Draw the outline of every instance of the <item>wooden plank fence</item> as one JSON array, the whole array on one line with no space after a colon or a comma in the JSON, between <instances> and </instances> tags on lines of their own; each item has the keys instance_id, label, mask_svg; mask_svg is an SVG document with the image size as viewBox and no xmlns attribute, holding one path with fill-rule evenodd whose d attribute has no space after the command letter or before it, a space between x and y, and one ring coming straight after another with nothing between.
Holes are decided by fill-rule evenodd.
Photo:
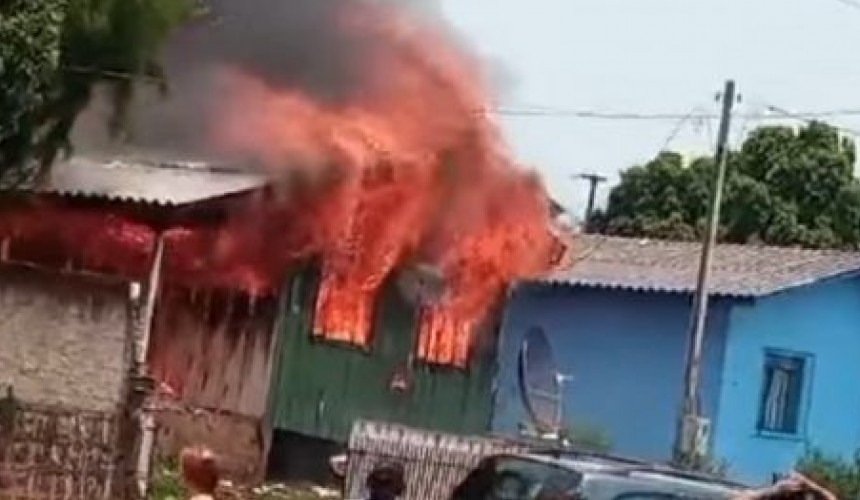
<instances>
[{"instance_id":1,"label":"wooden plank fence","mask_svg":"<svg viewBox=\"0 0 860 500\"><path fill-rule=\"evenodd\" d=\"M348 445L349 458L345 481L345 494L347 499L365 498L365 480L375 466L386 459L403 464L406 476L407 490L404 500L446 500L454 488L474 466L487 456L499 453L518 453L527 451L528 447L523 444L490 437L462 436L411 428L401 425L367 421L356 421L353 426Z\"/></svg>"}]
</instances>

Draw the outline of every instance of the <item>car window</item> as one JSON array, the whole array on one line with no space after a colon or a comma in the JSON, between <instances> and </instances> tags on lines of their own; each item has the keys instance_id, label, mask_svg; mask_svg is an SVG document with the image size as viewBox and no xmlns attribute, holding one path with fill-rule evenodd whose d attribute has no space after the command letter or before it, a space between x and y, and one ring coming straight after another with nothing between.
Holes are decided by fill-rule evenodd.
<instances>
[{"instance_id":1,"label":"car window","mask_svg":"<svg viewBox=\"0 0 860 500\"><path fill-rule=\"evenodd\" d=\"M497 457L484 463L474 470L455 491L453 496L454 500L575 500L574 493L581 480L581 475L574 471L538 461L514 457Z\"/></svg>"}]
</instances>

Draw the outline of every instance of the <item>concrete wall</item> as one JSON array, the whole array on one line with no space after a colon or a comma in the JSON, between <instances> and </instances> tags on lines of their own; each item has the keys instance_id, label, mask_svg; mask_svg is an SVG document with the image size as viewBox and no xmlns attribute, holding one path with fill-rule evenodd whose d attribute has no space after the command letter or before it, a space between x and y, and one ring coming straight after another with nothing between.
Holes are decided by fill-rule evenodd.
<instances>
[{"instance_id":1,"label":"concrete wall","mask_svg":"<svg viewBox=\"0 0 860 500\"><path fill-rule=\"evenodd\" d=\"M517 432L519 422L527 421L527 414L521 399L518 378L518 358L524 333L533 326L543 327L553 347L560 371L573 377L567 384L564 397L567 420L579 425L596 426L607 434L615 452L648 459L665 459L670 458L682 390L683 370L691 298L676 294L644 293L617 290L535 286L519 287L509 301L500 341L498 392L495 399L493 429L505 433ZM706 413L714 416L717 412L728 303L714 301L704 349L703 403Z\"/></svg>"},{"instance_id":2,"label":"concrete wall","mask_svg":"<svg viewBox=\"0 0 860 500\"><path fill-rule=\"evenodd\" d=\"M860 444L860 400L857 389L860 374L860 278L827 282L782 293L758 301L754 307L736 307L732 310L725 359L725 371L720 400L720 419L715 442L716 454L727 461L732 474L751 481L767 481L771 473L788 471L809 447L819 447L828 452L852 456ZM809 356L810 364L806 371L806 389L802 400L801 432L794 436L766 434L756 431L764 372L765 349L788 350Z\"/></svg>"},{"instance_id":3,"label":"concrete wall","mask_svg":"<svg viewBox=\"0 0 860 500\"><path fill-rule=\"evenodd\" d=\"M185 446L203 444L207 445L219 458L219 467L225 477L242 484L252 484L262 479L266 469L265 457L261 454L264 444L259 419L235 414L208 410L187 411L181 408L166 407L158 414L157 453L164 458L175 458Z\"/></svg>"},{"instance_id":4,"label":"concrete wall","mask_svg":"<svg viewBox=\"0 0 860 500\"><path fill-rule=\"evenodd\" d=\"M11 384L17 397L25 403L100 411L114 411L121 402L130 360L128 286L93 278L49 273L31 269L5 267L0 269L0 387Z\"/></svg>"},{"instance_id":5,"label":"concrete wall","mask_svg":"<svg viewBox=\"0 0 860 500\"><path fill-rule=\"evenodd\" d=\"M89 500L125 498L128 462L124 461L135 440L135 430L123 409L131 355L127 285L99 278L5 266L0 268L0 498ZM15 399L5 400L7 384L14 387Z\"/></svg>"}]
</instances>

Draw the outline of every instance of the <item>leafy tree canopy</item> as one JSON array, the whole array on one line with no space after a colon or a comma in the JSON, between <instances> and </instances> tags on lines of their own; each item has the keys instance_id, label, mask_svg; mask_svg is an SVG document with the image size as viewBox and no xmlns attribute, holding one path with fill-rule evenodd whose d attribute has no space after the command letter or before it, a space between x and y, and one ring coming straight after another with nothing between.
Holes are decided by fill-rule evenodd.
<instances>
[{"instance_id":1,"label":"leafy tree canopy","mask_svg":"<svg viewBox=\"0 0 860 500\"><path fill-rule=\"evenodd\" d=\"M14 0L0 4L0 165L14 165L22 162L34 139L37 117L40 109L44 107L58 67L60 40L60 30L66 7L66 0L48 0L35 2L26 0Z\"/></svg>"},{"instance_id":2,"label":"leafy tree canopy","mask_svg":"<svg viewBox=\"0 0 860 500\"><path fill-rule=\"evenodd\" d=\"M764 126L752 132L738 151L729 152L719 231L720 241L739 243L763 243L775 245L820 248L856 248L860 242L860 182L854 177L855 149L853 142L841 136L837 129L824 123L815 122L798 130L783 126ZM611 191L606 209L594 216L593 227L601 232L614 235L689 240L699 238L705 229L709 200L715 169L714 158L702 157L687 163L678 153L664 152L645 164L633 166L622 173L620 183Z\"/></svg>"},{"instance_id":3,"label":"leafy tree canopy","mask_svg":"<svg viewBox=\"0 0 860 500\"><path fill-rule=\"evenodd\" d=\"M853 499L860 498L860 450L852 457L830 456L818 450L811 450L799 460L796 469L817 483L833 492L839 499Z\"/></svg>"},{"instance_id":4,"label":"leafy tree canopy","mask_svg":"<svg viewBox=\"0 0 860 500\"><path fill-rule=\"evenodd\" d=\"M159 59L161 47L171 33L195 12L195 4L190 0L9 0L0 5L0 177L9 182L21 181L51 164L57 153L70 150L69 135L76 118L88 105L97 85L106 85L112 97L113 113L107 126L116 136L126 122L129 103L136 83L141 81L165 85Z\"/></svg>"}]
</instances>

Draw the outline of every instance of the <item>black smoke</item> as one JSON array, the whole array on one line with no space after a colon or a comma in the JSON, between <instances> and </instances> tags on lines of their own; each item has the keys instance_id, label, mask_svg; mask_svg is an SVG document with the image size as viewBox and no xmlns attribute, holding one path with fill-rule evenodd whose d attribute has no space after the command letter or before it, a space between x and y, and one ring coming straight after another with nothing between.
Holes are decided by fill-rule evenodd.
<instances>
[{"instance_id":1,"label":"black smoke","mask_svg":"<svg viewBox=\"0 0 860 500\"><path fill-rule=\"evenodd\" d=\"M172 156L180 155L206 158L215 155L210 142L212 122L219 102L226 95L218 77L224 68L236 69L254 76L273 87L300 90L320 100L334 104L354 99L372 85L378 85L386 76L373 74L370 58L391 48L391 44L396 42L373 17L380 2L386 2L388 8L409 9L408 15L417 15L445 30L439 8L432 8L440 0L207 0L207 12L176 33L165 48L163 60L168 86L166 95L160 95L153 85L140 87L131 114L130 133L122 144L108 141L105 127L106 103L101 99L95 99L91 108L79 119L72 141L79 153L110 153L130 151L160 151Z\"/></svg>"},{"instance_id":2,"label":"black smoke","mask_svg":"<svg viewBox=\"0 0 860 500\"><path fill-rule=\"evenodd\" d=\"M206 13L175 34L164 50L163 62L168 82L167 94L160 95L154 86L141 86L136 96L128 135L124 144L109 143L104 125L105 101L96 97L88 111L78 122L73 138L77 152L127 150L162 151L166 153L181 152L186 155L210 156L209 127L219 100L224 97L217 75L224 68L236 69L256 77L274 87L302 90L322 100L338 103L355 97L368 81L366 65L369 54L390 41L373 29L356 28L350 24L369 21L350 17L344 6L375 0L209 0ZM363 9L349 9L359 13Z\"/></svg>"}]
</instances>

